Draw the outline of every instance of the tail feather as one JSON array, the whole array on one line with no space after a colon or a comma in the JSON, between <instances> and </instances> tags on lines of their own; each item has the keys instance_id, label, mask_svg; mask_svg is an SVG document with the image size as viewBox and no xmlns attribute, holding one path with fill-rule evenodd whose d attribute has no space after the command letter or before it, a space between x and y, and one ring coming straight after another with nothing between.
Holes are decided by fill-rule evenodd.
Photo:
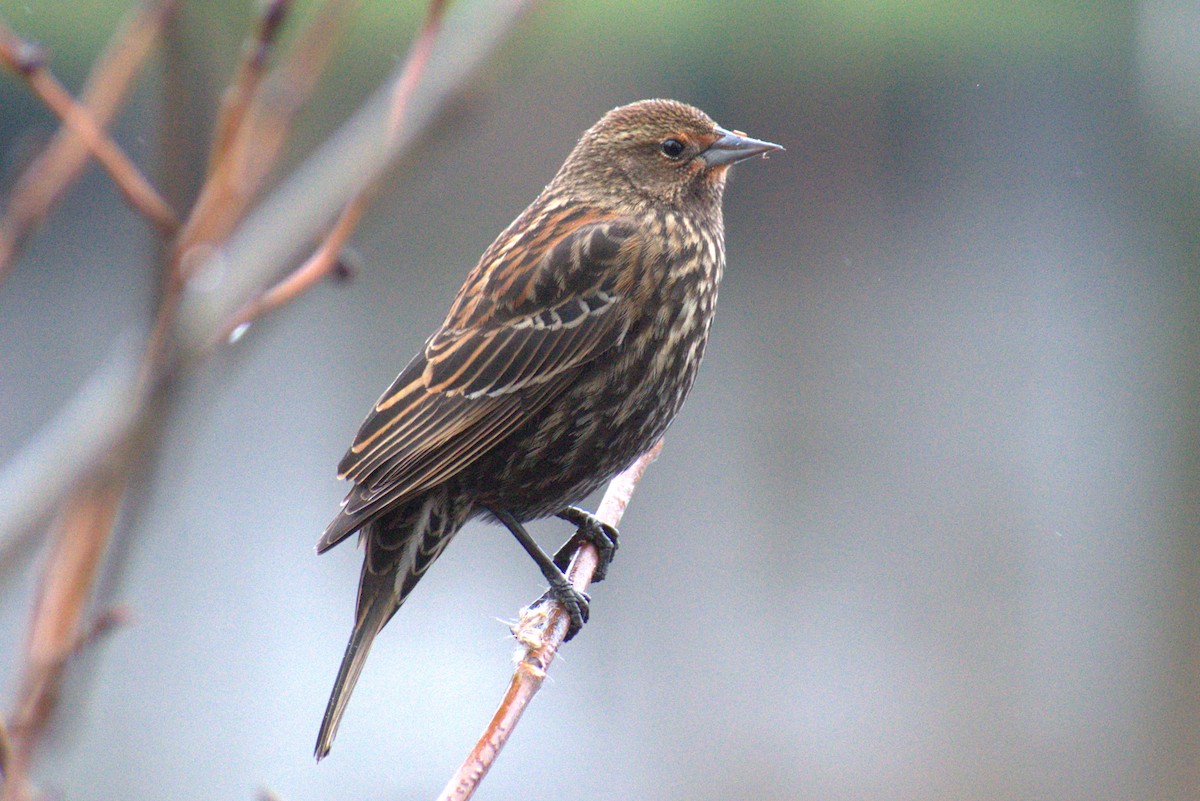
<instances>
[{"instance_id":1,"label":"tail feather","mask_svg":"<svg viewBox=\"0 0 1200 801\"><path fill-rule=\"evenodd\" d=\"M318 762L329 753L350 696L357 682L374 639L398 607L389 596L376 595L359 616L347 645L320 728L315 749L315 755Z\"/></svg>"},{"instance_id":2,"label":"tail feather","mask_svg":"<svg viewBox=\"0 0 1200 801\"><path fill-rule=\"evenodd\" d=\"M361 529L365 552L358 594L356 620L321 725L314 754L318 761L328 754L350 696L360 675L374 639L398 609L465 520L470 510L469 502L460 500L452 503L444 493L427 495L392 511L384 517L366 523Z\"/></svg>"}]
</instances>

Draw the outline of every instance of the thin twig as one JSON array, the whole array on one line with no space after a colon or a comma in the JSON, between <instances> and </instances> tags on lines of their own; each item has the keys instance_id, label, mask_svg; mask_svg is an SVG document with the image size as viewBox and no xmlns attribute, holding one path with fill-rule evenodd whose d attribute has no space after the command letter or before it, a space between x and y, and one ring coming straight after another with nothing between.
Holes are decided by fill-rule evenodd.
<instances>
[{"instance_id":1,"label":"thin twig","mask_svg":"<svg viewBox=\"0 0 1200 801\"><path fill-rule=\"evenodd\" d=\"M292 7L292 0L267 0L263 5L255 33L244 42L242 54L234 78L222 97L221 108L216 126L208 172L210 176L215 169L221 154L225 153L233 138L238 133L252 99L265 74L268 59L282 25Z\"/></svg>"},{"instance_id":2,"label":"thin twig","mask_svg":"<svg viewBox=\"0 0 1200 801\"><path fill-rule=\"evenodd\" d=\"M38 619L54 632L45 642L30 644L33 660L42 659L29 677L30 685L35 688L26 698L25 717L18 713L17 722L22 732L21 745L33 745L37 736L45 727L52 709L52 702L70 661L93 647L118 628L127 625L133 616L129 606L118 605L105 610L84 627L81 618L76 618L74 625L63 625L84 607L90 594L89 588L70 585L71 576L57 582L56 591L42 597L42 601L61 595L65 596L67 615L58 609L52 609ZM78 537L78 542L71 545L72 555L63 560L68 563L95 561L103 556L104 544ZM101 510L106 515L115 510L117 489L101 488L107 497L101 499L104 503ZM79 574L90 580L93 574L84 565ZM88 525L103 533L94 521L82 521ZM32 636L39 636L36 625Z\"/></svg>"},{"instance_id":3,"label":"thin twig","mask_svg":"<svg viewBox=\"0 0 1200 801\"><path fill-rule=\"evenodd\" d=\"M153 223L166 232L173 232L179 225L176 215L129 158L96 121L86 108L76 101L47 68L43 51L20 38L0 22L0 63L23 78L48 107L82 140L89 151L101 164L130 203Z\"/></svg>"},{"instance_id":4,"label":"thin twig","mask_svg":"<svg viewBox=\"0 0 1200 801\"><path fill-rule=\"evenodd\" d=\"M225 328L225 339L259 316L292 301L327 275L336 265L343 248L356 228L379 184L378 179L372 181L347 203L327 236L305 263L261 295L252 300L230 319ZM408 104L428 63L448 0L432 0L421 29L410 50L404 66L393 85L388 144L399 134Z\"/></svg>"},{"instance_id":5,"label":"thin twig","mask_svg":"<svg viewBox=\"0 0 1200 801\"><path fill-rule=\"evenodd\" d=\"M147 382L157 381L181 355L175 351L177 316L187 280L198 266L213 254L237 227L281 153L295 115L310 96L331 55L350 14L360 0L332 0L326 3L283 61L266 79L253 78L257 87L240 111L223 112L217 147L210 154L209 173L175 241L166 268L161 299L147 345L142 378ZM276 4L276 14L260 19L257 37L265 45L276 35L285 7ZM187 357L198 355L188 351Z\"/></svg>"},{"instance_id":6,"label":"thin twig","mask_svg":"<svg viewBox=\"0 0 1200 801\"><path fill-rule=\"evenodd\" d=\"M89 153L86 143L70 128L64 125L17 179L0 223L0 282L5 277L19 248L31 231L37 227L82 171ZM159 40L165 21L175 8L176 0L146 0L135 9L119 31L111 39L104 53L93 67L81 96L81 102L98 126L106 127L124 104L130 84Z\"/></svg>"},{"instance_id":7,"label":"thin twig","mask_svg":"<svg viewBox=\"0 0 1200 801\"><path fill-rule=\"evenodd\" d=\"M226 239L243 218L251 202L258 194L282 151L294 117L310 96L331 56L347 19L360 0L334 0L323 5L317 16L293 46L280 65L264 78L252 77L258 85L250 97L236 102L235 106L244 103L244 108L225 113L210 161L209 174L176 244L172 270L185 279L203 259L195 257L191 250L196 247L202 256Z\"/></svg>"},{"instance_id":8,"label":"thin twig","mask_svg":"<svg viewBox=\"0 0 1200 801\"><path fill-rule=\"evenodd\" d=\"M412 46L403 68L397 79L393 82L389 134L386 146L391 149L398 135L407 110L408 104L428 63L439 28L443 19L448 0L431 0L422 28Z\"/></svg>"},{"instance_id":9,"label":"thin twig","mask_svg":"<svg viewBox=\"0 0 1200 801\"><path fill-rule=\"evenodd\" d=\"M403 124L397 131L391 123L395 81L389 81L353 114L312 156L256 207L219 250L199 254L199 266L188 272L204 278L193 283L181 309L180 334L185 346L206 351L226 341L219 337L210 339L211 331L226 332L230 320L280 273L278 265L299 262L302 245L327 232L330 224L367 183L374 180L410 148L448 99L474 78L481 65L525 13L535 5L534 0L502 0L474 5L445 27L420 86L407 107Z\"/></svg>"},{"instance_id":10,"label":"thin twig","mask_svg":"<svg viewBox=\"0 0 1200 801\"><path fill-rule=\"evenodd\" d=\"M279 282L245 305L226 323L222 338L232 341L236 332L257 318L296 299L331 272L339 262L341 253L367 206L368 200L365 192L347 205L325 239L303 264Z\"/></svg>"},{"instance_id":11,"label":"thin twig","mask_svg":"<svg viewBox=\"0 0 1200 801\"><path fill-rule=\"evenodd\" d=\"M466 801L471 798L511 735L529 703L540 688L570 625L568 615L559 602L551 602L522 610L520 619L513 629L514 635L525 649L499 707L479 740L439 797L439 801ZM661 441L610 482L596 515L602 521L614 527L618 525L635 488L648 465L658 457L662 447ZM591 543L582 543L575 553L566 573L573 587L581 592L587 589L597 564L598 552Z\"/></svg>"}]
</instances>

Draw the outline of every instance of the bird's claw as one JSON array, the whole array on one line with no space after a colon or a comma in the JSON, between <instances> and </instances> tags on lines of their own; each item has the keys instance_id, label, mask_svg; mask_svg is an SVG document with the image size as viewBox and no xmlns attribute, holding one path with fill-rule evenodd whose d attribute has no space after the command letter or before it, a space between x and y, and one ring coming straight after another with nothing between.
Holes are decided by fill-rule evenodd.
<instances>
[{"instance_id":1,"label":"bird's claw","mask_svg":"<svg viewBox=\"0 0 1200 801\"><path fill-rule=\"evenodd\" d=\"M604 580L609 566L618 548L618 531L615 527L604 522L594 515L576 507L568 507L556 515L575 525L578 529L556 553L553 559L554 563L561 571L565 572L574 553L582 543L590 543L597 548L598 555L597 565L591 579L592 583L598 583Z\"/></svg>"},{"instance_id":2,"label":"bird's claw","mask_svg":"<svg viewBox=\"0 0 1200 801\"><path fill-rule=\"evenodd\" d=\"M590 597L585 593L577 590L564 579L562 583L552 582L550 588L533 604L534 609L551 599L559 602L568 616L569 623L563 642L569 641L578 633L589 618L590 612Z\"/></svg>"}]
</instances>

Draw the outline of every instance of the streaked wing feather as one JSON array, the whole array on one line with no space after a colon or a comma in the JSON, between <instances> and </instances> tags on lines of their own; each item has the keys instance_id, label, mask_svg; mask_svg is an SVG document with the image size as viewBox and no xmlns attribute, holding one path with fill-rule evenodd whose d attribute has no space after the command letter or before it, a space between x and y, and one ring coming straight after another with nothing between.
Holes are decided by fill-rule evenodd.
<instances>
[{"instance_id":1,"label":"streaked wing feather","mask_svg":"<svg viewBox=\"0 0 1200 801\"><path fill-rule=\"evenodd\" d=\"M364 522L401 499L412 496L453 476L529 416L530 410L539 408L561 388L550 384L538 388L536 395L520 398L510 395L491 405L488 417L474 425L465 426L457 437L448 437L443 448L424 452L376 476L372 486L356 485L347 496L342 515ZM351 525L350 521L344 521L342 525ZM348 528L346 535L355 529Z\"/></svg>"},{"instance_id":2,"label":"streaked wing feather","mask_svg":"<svg viewBox=\"0 0 1200 801\"><path fill-rule=\"evenodd\" d=\"M499 395L518 391L529 385L544 382L590 359L595 353L616 343L622 322L621 315L611 313L619 304L619 297L598 288L593 294L583 298L572 298L549 309L511 321L501 328L472 334L470 340L431 359L425 370L427 383L432 391L447 393L459 392L471 398L483 395ZM574 317L569 325L562 322L561 308L579 308L581 303L586 304L587 312Z\"/></svg>"},{"instance_id":3,"label":"streaked wing feather","mask_svg":"<svg viewBox=\"0 0 1200 801\"><path fill-rule=\"evenodd\" d=\"M331 524L322 543L332 544L391 505L413 496L462 470L532 415L569 383L569 372L621 341L627 321L621 297L613 287L613 276L620 273L607 263L637 247L635 226L622 220L609 220L578 225L571 233L547 243L545 255L522 281L505 284L513 297L478 306L489 313L465 329L445 328L433 337L377 402L339 466L339 475L356 482L338 518Z\"/></svg>"},{"instance_id":4,"label":"streaked wing feather","mask_svg":"<svg viewBox=\"0 0 1200 801\"><path fill-rule=\"evenodd\" d=\"M395 424L390 426L361 453L355 455L352 449L347 455L347 461L353 454L357 458L343 476L372 488L378 482L372 477L381 472L390 470L390 466L413 449L404 444L425 436L427 446L435 446L442 438L452 435L456 428L469 422L471 416L462 396L425 393L417 398L412 405L397 409L393 417Z\"/></svg>"}]
</instances>

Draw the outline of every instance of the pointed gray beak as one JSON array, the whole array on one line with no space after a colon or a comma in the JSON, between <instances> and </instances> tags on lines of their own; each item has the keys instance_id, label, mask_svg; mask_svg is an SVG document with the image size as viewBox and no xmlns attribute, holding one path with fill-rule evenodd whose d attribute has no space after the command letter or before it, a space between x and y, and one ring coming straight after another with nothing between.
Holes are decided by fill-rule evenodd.
<instances>
[{"instance_id":1,"label":"pointed gray beak","mask_svg":"<svg viewBox=\"0 0 1200 801\"><path fill-rule=\"evenodd\" d=\"M720 137L699 155L710 167L730 165L754 156L777 150L784 150L783 146L751 138L743 134L718 127L715 131Z\"/></svg>"}]
</instances>

